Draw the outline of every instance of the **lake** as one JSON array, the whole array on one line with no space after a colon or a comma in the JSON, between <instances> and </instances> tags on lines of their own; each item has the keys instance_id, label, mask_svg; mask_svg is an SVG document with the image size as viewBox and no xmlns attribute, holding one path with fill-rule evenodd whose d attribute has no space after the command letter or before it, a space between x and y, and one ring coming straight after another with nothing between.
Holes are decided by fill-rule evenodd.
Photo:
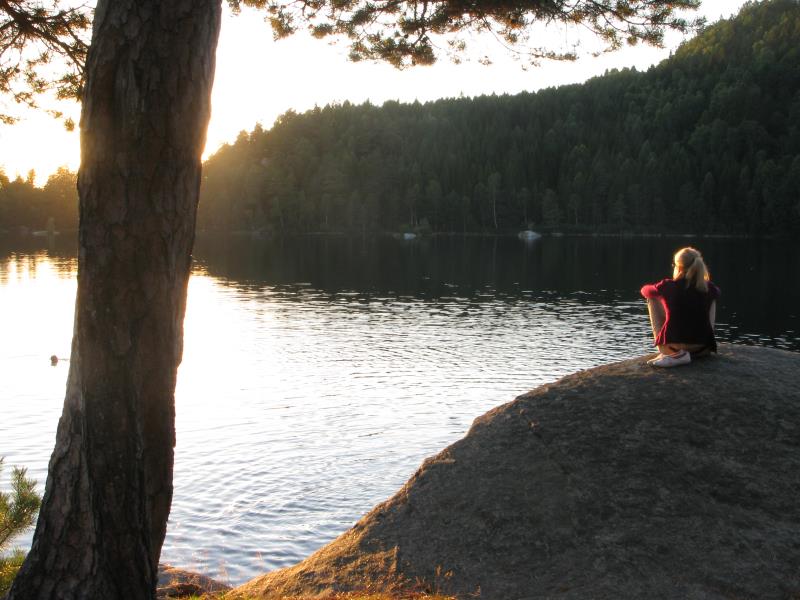
<instances>
[{"instance_id":1,"label":"lake","mask_svg":"<svg viewBox=\"0 0 800 600\"><path fill-rule=\"evenodd\" d=\"M688 243L700 247L722 292L718 313L718 339L800 351L800 243L767 240L659 238L545 237L533 243L502 237L442 237L412 240L312 237L278 240L199 237L185 323L185 351L176 389L177 431L174 501L161 560L186 568L201 570L235 584L272 569L293 564L350 527L372 506L393 494L426 458L463 436L474 418L532 388L575 371L652 352L645 305L638 292L641 285L670 275L672 251ZM51 367L49 356L69 357L78 261L69 242L51 249L0 239L0 456L7 457L3 485L7 488L10 465L24 465L43 486L63 400L68 362Z\"/></svg>"}]
</instances>

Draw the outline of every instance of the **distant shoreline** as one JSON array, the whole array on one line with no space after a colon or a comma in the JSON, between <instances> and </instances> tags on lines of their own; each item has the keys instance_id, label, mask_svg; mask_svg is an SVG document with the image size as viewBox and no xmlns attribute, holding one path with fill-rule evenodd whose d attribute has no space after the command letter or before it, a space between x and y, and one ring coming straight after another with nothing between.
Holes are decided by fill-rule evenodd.
<instances>
[{"instance_id":1,"label":"distant shoreline","mask_svg":"<svg viewBox=\"0 0 800 600\"><path fill-rule=\"evenodd\" d=\"M617 232L581 232L534 230L543 237L578 237L583 238L592 237L615 238L675 238L732 239L748 239L757 240L761 239L780 240L793 238L789 235L775 234L712 233L673 233ZM371 231L364 234L358 232L332 231L271 233L256 231L238 230L228 231L206 230L198 230L197 235L215 235L237 237L252 237L256 239L266 239L314 237L350 238L373 237L394 237L401 236L404 232ZM416 239L461 237L468 238L515 238L524 229L517 231L489 232L435 232L415 233Z\"/></svg>"},{"instance_id":2,"label":"distant shoreline","mask_svg":"<svg viewBox=\"0 0 800 600\"><path fill-rule=\"evenodd\" d=\"M484 232L435 232L415 233L412 239L403 239L404 232L373 231L364 233L340 231L292 232L279 233L271 232L239 230L230 231L208 230L198 230L195 238L229 238L262 242L285 239L322 238L340 239L395 238L399 243L410 244L437 239L516 239L522 231ZM689 240L739 240L791 242L795 236L783 234L703 233L672 233L618 232L582 232L535 230L541 236L533 239L520 239L520 243L534 245L548 238L658 239ZM40 248L63 249L78 241L78 231L60 231L54 238L20 234L16 232L0 231L0 241L8 250L20 246L26 246Z\"/></svg>"}]
</instances>

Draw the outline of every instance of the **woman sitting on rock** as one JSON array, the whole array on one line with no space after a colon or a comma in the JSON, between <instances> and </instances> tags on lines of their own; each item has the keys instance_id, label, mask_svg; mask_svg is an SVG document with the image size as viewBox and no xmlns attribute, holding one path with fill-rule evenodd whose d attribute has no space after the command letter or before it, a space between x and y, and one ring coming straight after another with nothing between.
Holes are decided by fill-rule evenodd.
<instances>
[{"instance_id":1,"label":"woman sitting on rock","mask_svg":"<svg viewBox=\"0 0 800 600\"><path fill-rule=\"evenodd\" d=\"M710 281L710 276L699 250L686 246L675 253L673 261L673 278L646 285L641 289L641 293L647 300L652 329L659 355L647 362L655 367L669 367L690 364L692 356L699 357L717 350L714 329L716 302L720 294L719 288Z\"/></svg>"}]
</instances>

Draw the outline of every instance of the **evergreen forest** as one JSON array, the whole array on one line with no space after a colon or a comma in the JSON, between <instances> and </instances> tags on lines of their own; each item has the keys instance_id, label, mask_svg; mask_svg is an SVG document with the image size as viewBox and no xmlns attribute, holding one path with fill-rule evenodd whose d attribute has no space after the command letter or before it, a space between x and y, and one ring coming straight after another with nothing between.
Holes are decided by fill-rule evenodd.
<instances>
[{"instance_id":1,"label":"evergreen forest","mask_svg":"<svg viewBox=\"0 0 800 600\"><path fill-rule=\"evenodd\" d=\"M642 73L634 69L614 70L583 83L521 94L440 100L428 103L342 104L282 115L268 131L259 125L218 150L205 164L198 218L199 230L275 233L350 232L442 232L505 233L530 228L540 231L633 233L698 233L780 235L800 234L800 0L769 0L747 3L735 18L718 22L681 46L670 58ZM77 230L76 174L60 168L41 189L34 185L34 174L11 181L0 170L0 230L45 229L51 216L60 231Z\"/></svg>"},{"instance_id":2,"label":"evergreen forest","mask_svg":"<svg viewBox=\"0 0 800 600\"><path fill-rule=\"evenodd\" d=\"M716 23L682 46L670 58L642 73L634 69L610 72L581 84L515 95L449 99L426 103L344 104L282 115L268 131L258 126L214 154L206 163L198 219L200 229L275 232L513 232L529 227L543 231L780 234L800 232L800 1L773 0L745 5L737 17Z\"/></svg>"},{"instance_id":3,"label":"evergreen forest","mask_svg":"<svg viewBox=\"0 0 800 600\"><path fill-rule=\"evenodd\" d=\"M62 166L50 176L43 187L37 187L35 183L36 174L33 170L29 171L26 178L18 177L11 181L0 168L0 231L27 232L46 230L51 217L53 226L59 231L76 233L78 228L78 207L77 174Z\"/></svg>"}]
</instances>

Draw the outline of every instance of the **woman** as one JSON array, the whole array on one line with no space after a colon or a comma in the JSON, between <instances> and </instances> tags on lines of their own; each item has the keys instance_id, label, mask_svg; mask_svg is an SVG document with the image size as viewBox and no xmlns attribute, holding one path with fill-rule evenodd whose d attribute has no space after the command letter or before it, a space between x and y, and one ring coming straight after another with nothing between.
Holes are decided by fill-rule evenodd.
<instances>
[{"instance_id":1,"label":"woman","mask_svg":"<svg viewBox=\"0 0 800 600\"><path fill-rule=\"evenodd\" d=\"M655 367L670 367L689 364L692 356L701 356L717 350L714 329L716 302L720 295L720 289L712 283L707 268L699 251L690 247L681 248L673 257L673 279L665 279L658 283L645 285L640 291L647 300L652 328L659 355L648 362Z\"/></svg>"}]
</instances>

